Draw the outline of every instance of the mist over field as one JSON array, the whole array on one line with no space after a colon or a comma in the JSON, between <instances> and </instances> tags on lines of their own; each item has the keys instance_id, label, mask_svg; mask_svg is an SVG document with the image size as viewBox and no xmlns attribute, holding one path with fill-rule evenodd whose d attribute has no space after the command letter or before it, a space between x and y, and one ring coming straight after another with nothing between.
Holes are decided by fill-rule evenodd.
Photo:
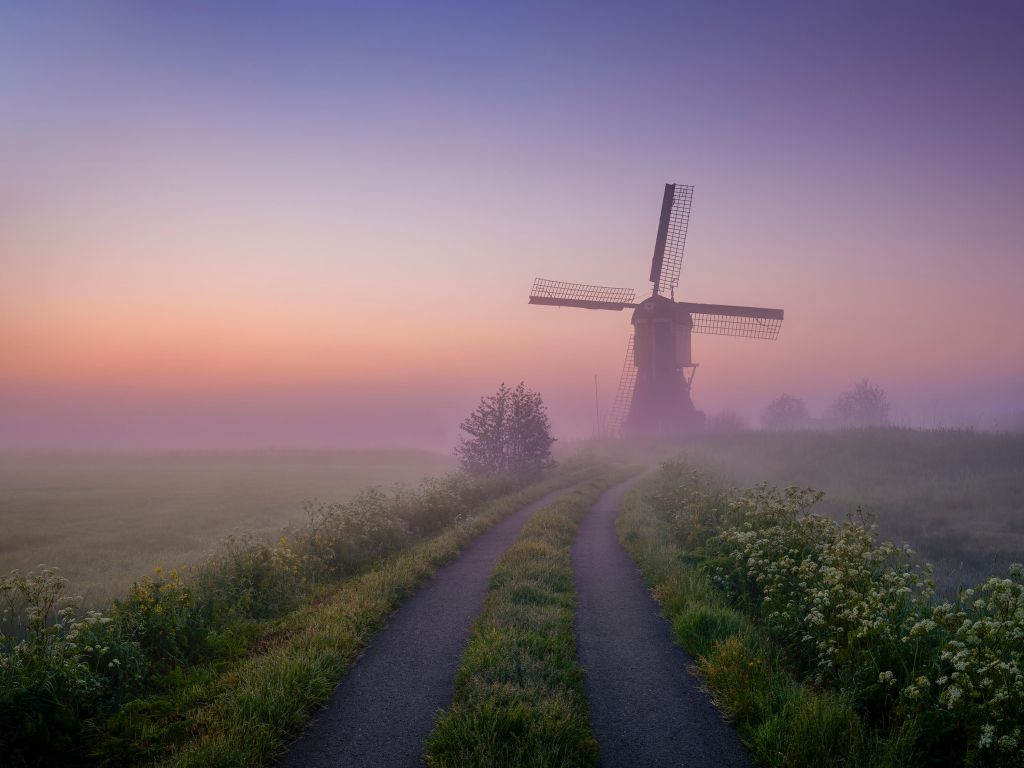
<instances>
[{"instance_id":1,"label":"mist over field","mask_svg":"<svg viewBox=\"0 0 1024 768\"><path fill-rule=\"evenodd\" d=\"M125 3L0 3L0 766L293 766L594 768L597 764L815 768L1019 768L1024 758L1024 269L1024 5L1017 3L542 3Z\"/></svg>"},{"instance_id":2,"label":"mist over field","mask_svg":"<svg viewBox=\"0 0 1024 768\"><path fill-rule=\"evenodd\" d=\"M31 453L57 451L90 452L210 449L420 449L448 453L457 440L459 422L485 392L492 390L501 381L519 381L511 366L499 366L493 373L478 371L443 387L430 380L431 371L403 386L387 382L376 388L302 393L253 392L204 394L103 391L91 392L37 391L4 393L4 419L0 426L0 450ZM905 427L1024 431L1024 382L1002 384L987 390L960 392L931 400L911 386L898 387L883 375L873 379L885 388L891 404L890 423ZM768 403L784 391L804 399L811 417L823 420L835 399L861 378L857 375L831 386L810 376L792 388L775 391L759 376L741 383L749 392L740 397L715 391L713 377L701 370L694 382L694 400L710 416L724 412L738 413L746 427L757 428ZM594 360L616 371L600 381L595 400L593 374L586 375L582 361L578 377L561 376L544 392L556 435L564 441L578 441L595 435L595 405L605 419L617 386L621 351L614 347L609 355L597 350ZM701 337L700 344L730 346L729 355L741 360L755 346L751 341ZM534 379L545 382L545 372L539 372ZM566 333L565 346L575 346Z\"/></svg>"}]
</instances>

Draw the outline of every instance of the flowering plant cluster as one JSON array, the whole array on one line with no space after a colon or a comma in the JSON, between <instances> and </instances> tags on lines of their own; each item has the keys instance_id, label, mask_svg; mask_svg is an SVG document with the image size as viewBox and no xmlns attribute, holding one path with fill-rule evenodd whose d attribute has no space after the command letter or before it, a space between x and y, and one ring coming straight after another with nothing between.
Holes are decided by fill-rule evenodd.
<instances>
[{"instance_id":1,"label":"flowering plant cluster","mask_svg":"<svg viewBox=\"0 0 1024 768\"><path fill-rule=\"evenodd\" d=\"M66 583L55 568L41 567L27 574L16 571L0 578L0 754L12 754L8 739L19 738L39 755L58 754L71 744L67 724L90 714L136 681L141 673L136 647L124 648L110 618L94 611L79 613L81 598L63 595Z\"/></svg>"},{"instance_id":2,"label":"flowering plant cluster","mask_svg":"<svg viewBox=\"0 0 1024 768\"><path fill-rule=\"evenodd\" d=\"M930 567L919 560L909 548L879 541L873 519L859 512L842 523L810 512L823 493L799 487L780 489L764 484L740 493L709 489L707 479L680 480L679 465L665 468L652 502L662 515L680 527L677 537L703 558L703 567L711 579L737 605L757 618L786 653L794 667L815 684L846 693L868 719L883 726L912 721L918 730L919 752L948 759L951 749L967 765L1024 765L1024 567L1013 565L1007 578L992 578L977 588L963 592L957 602L936 605Z\"/></svg>"},{"instance_id":3,"label":"flowering plant cluster","mask_svg":"<svg viewBox=\"0 0 1024 768\"><path fill-rule=\"evenodd\" d=\"M966 747L970 762L980 765L1024 765L1024 565L1012 565L1006 578L992 577L976 588L963 591L956 602L937 605L927 621L943 632L944 641L939 649L936 675L922 676L904 689L906 699L921 701L921 707L937 707L949 713L970 735Z\"/></svg>"},{"instance_id":4,"label":"flowering plant cluster","mask_svg":"<svg viewBox=\"0 0 1024 768\"><path fill-rule=\"evenodd\" d=\"M919 621L928 610L934 589L926 569L915 562L911 550L876 541L875 528L868 519L851 519L842 524L808 511L823 496L820 492L794 487L781 490L762 484L738 496L732 504L742 522L725 529L708 543L709 571L713 581L746 606L756 611L770 632L817 683L853 690L868 708L884 708L895 703L899 688L916 678L934 638Z\"/></svg>"}]
</instances>

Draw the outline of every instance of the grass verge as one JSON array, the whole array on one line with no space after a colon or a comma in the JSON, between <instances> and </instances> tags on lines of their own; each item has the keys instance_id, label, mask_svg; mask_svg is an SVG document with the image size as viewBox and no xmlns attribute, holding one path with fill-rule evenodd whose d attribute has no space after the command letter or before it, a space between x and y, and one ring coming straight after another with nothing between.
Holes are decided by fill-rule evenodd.
<instances>
[{"instance_id":1,"label":"grass verge","mask_svg":"<svg viewBox=\"0 0 1024 768\"><path fill-rule=\"evenodd\" d=\"M590 481L535 515L525 527L518 540L496 565L482 612L475 624L456 678L456 691L452 706L439 718L427 745L426 762L433 768L488 766L492 768L503 766L592 766L597 760L597 745L590 730L588 706L583 689L583 671L578 665L573 624L575 592L569 551L580 522L603 490L626 477L620 474Z\"/></svg>"},{"instance_id":2,"label":"grass verge","mask_svg":"<svg viewBox=\"0 0 1024 768\"><path fill-rule=\"evenodd\" d=\"M686 552L672 523L658 515L646 498L657 478L642 481L627 497L617 524L620 540L639 567L675 631L678 644L697 659L697 665L712 696L737 729L753 760L759 765L804 768L835 766L886 768L907 765L913 745L912 728L882 734L869 727L841 694L818 690L797 679L787 668L782 652L753 620L733 607L698 568L702 558Z\"/></svg>"},{"instance_id":3,"label":"grass verge","mask_svg":"<svg viewBox=\"0 0 1024 768\"><path fill-rule=\"evenodd\" d=\"M322 592L317 599L267 626L251 647L250 654L228 663L191 671L162 695L130 702L116 717L116 727L107 735L99 762L209 768L268 764L300 729L312 712L322 705L358 655L401 602L483 531L528 503L552 491L590 478L599 470L587 466L571 473L562 473L484 505L479 511L454 523L435 536L381 562L363 574Z\"/></svg>"}]
</instances>

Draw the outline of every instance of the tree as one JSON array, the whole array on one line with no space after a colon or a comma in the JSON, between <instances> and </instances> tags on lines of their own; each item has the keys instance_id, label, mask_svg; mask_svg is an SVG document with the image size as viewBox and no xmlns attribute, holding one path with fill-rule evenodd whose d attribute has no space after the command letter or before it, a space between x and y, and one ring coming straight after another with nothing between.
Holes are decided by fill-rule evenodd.
<instances>
[{"instance_id":1,"label":"tree","mask_svg":"<svg viewBox=\"0 0 1024 768\"><path fill-rule=\"evenodd\" d=\"M460 445L454 450L463 469L475 474L491 474L509 471L518 472L533 472L555 466L551 456L551 447L555 440L550 434L550 427L545 406L539 393L528 389L521 381L513 390L502 383L495 395L483 397L479 405L460 426Z\"/></svg>"},{"instance_id":2,"label":"tree","mask_svg":"<svg viewBox=\"0 0 1024 768\"><path fill-rule=\"evenodd\" d=\"M767 429L795 429L805 424L807 420L807 412L806 405L802 399L784 393L768 404L762 416L762 426Z\"/></svg>"},{"instance_id":3,"label":"tree","mask_svg":"<svg viewBox=\"0 0 1024 768\"><path fill-rule=\"evenodd\" d=\"M852 427L874 427L886 425L890 407L885 390L880 386L864 379L852 389L840 395L830 408L830 415L833 421L841 426Z\"/></svg>"}]
</instances>

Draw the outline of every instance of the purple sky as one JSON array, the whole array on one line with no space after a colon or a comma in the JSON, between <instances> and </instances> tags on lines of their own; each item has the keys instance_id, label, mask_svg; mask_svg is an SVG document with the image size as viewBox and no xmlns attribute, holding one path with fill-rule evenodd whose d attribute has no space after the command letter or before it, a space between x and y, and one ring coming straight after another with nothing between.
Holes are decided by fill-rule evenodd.
<instances>
[{"instance_id":1,"label":"purple sky","mask_svg":"<svg viewBox=\"0 0 1024 768\"><path fill-rule=\"evenodd\" d=\"M559 437L584 436L593 428L593 375L605 405L614 393L628 331L628 315L529 307L525 299L534 275L645 289L663 183L673 180L697 186L679 298L784 307L787 319L778 342L696 337L695 401L705 410L736 409L752 418L782 390L801 395L815 412L865 375L887 387L898 421L917 424L981 424L1024 407L1024 198L1024 7L1019 3L823 3L596 4L308 3L121 3L78 5L6 4L0 16L0 449L299 445L451 445L457 420L500 381L524 380L544 393Z\"/></svg>"}]
</instances>

